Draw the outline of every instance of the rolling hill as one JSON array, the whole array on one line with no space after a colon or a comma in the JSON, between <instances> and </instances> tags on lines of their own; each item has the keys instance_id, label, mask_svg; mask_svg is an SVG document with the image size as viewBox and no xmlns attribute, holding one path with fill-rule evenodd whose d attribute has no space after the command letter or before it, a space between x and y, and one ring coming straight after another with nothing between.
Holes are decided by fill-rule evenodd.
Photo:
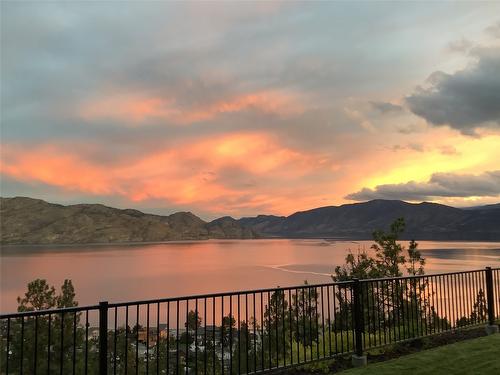
<instances>
[{"instance_id":1,"label":"rolling hill","mask_svg":"<svg viewBox=\"0 0 500 375\"><path fill-rule=\"evenodd\" d=\"M435 240L500 240L500 208L494 205L468 210L456 208L438 204L425 202L418 204L414 204L396 200L373 200L367 202L317 208L295 213L287 217L269 216L261 216L240 219L240 223L245 226L249 226L262 236L291 237L333 237L363 239L370 239L372 232L376 229L387 229L394 220L399 217L404 217L406 222L406 230L404 234L404 238Z\"/></svg>"},{"instance_id":2,"label":"rolling hill","mask_svg":"<svg viewBox=\"0 0 500 375\"><path fill-rule=\"evenodd\" d=\"M360 203L323 207L295 213L289 216L262 215L237 219L227 216L208 222L189 212L179 212L166 216L148 214L137 210L113 208L98 204L81 204L65 206L25 197L0 198L0 224L2 244L72 244L95 243L155 242L178 240L224 239L247 239L267 237L302 238L328 237L333 238L370 239L374 229L386 229L397 217L404 217L407 225L403 238L422 240L465 240L500 241L500 207L496 205L463 209L427 202L416 204L393 200L376 200Z\"/></svg>"},{"instance_id":3,"label":"rolling hill","mask_svg":"<svg viewBox=\"0 0 500 375\"><path fill-rule=\"evenodd\" d=\"M179 240L195 240L213 238L253 238L257 235L249 227L242 227L237 222L227 225L225 221L206 222L190 212L180 212L167 216L153 215L130 209L117 209L98 204L81 204L66 206L48 203L42 200L22 197L14 198L0 198L0 214L1 244L70 244L93 243L134 242L149 242Z\"/></svg>"}]
</instances>

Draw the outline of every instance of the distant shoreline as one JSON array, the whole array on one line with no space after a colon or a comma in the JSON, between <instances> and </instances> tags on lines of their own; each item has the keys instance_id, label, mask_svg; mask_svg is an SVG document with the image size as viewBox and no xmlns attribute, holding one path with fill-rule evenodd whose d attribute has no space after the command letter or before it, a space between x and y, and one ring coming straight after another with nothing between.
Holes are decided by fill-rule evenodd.
<instances>
[{"instance_id":1,"label":"distant shoreline","mask_svg":"<svg viewBox=\"0 0 500 375\"><path fill-rule=\"evenodd\" d=\"M110 242L104 243L100 242L78 243L32 243L34 244L27 243L5 244L0 243L0 249L5 248L28 247L40 248L51 247L76 247L93 246L97 247L120 246L160 245L163 244L183 244L209 242L224 243L244 241L247 242L268 241L277 240L320 240L336 242L350 242L355 243L358 241L373 241L373 238L352 238L330 237L266 237L264 238L242 239L237 238L231 239L218 239L214 238L202 239L178 240L164 241L149 241L139 242L135 241L131 242ZM500 243L500 240L474 240L452 239L414 239L418 242L454 242L477 243ZM399 239L400 242L405 242L411 239Z\"/></svg>"}]
</instances>

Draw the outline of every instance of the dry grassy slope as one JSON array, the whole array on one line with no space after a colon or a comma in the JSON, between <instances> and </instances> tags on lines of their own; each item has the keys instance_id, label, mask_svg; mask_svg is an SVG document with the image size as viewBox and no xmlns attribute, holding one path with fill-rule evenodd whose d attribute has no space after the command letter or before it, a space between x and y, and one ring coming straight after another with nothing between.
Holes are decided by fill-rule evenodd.
<instances>
[{"instance_id":1,"label":"dry grassy slope","mask_svg":"<svg viewBox=\"0 0 500 375\"><path fill-rule=\"evenodd\" d=\"M180 212L167 216L146 214L136 210L127 209L123 210L104 206L99 204L82 204L66 206L48 203L42 200L20 197L14 198L0 198L0 215L1 243L6 244L67 244L90 243L133 242L178 240L217 238L241 238L244 232L245 238L251 238L255 235L252 230L243 230L238 223L230 227L220 226L216 223L207 223L190 212Z\"/></svg>"}]
</instances>

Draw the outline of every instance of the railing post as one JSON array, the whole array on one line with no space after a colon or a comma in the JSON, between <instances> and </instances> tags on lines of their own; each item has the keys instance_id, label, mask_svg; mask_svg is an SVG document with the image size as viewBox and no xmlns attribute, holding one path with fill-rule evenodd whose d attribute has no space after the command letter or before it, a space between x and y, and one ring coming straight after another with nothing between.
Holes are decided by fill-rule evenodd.
<instances>
[{"instance_id":1,"label":"railing post","mask_svg":"<svg viewBox=\"0 0 500 375\"><path fill-rule=\"evenodd\" d=\"M487 300L488 318L488 324L486 328L487 334L497 333L499 330L497 325L495 325L494 297L493 276L491 267L486 267L485 280L486 278L486 296Z\"/></svg>"},{"instance_id":2,"label":"railing post","mask_svg":"<svg viewBox=\"0 0 500 375\"><path fill-rule=\"evenodd\" d=\"M364 326L363 317L362 294L361 283L359 279L353 279L352 289L353 297L354 328L355 334L355 354L352 358L352 363L354 367L360 367L366 365L367 361L366 356L363 355L363 337Z\"/></svg>"},{"instance_id":3,"label":"railing post","mask_svg":"<svg viewBox=\"0 0 500 375\"><path fill-rule=\"evenodd\" d=\"M108 344L107 340L108 322L108 302L104 301L99 303L99 375L107 375L107 354Z\"/></svg>"}]
</instances>

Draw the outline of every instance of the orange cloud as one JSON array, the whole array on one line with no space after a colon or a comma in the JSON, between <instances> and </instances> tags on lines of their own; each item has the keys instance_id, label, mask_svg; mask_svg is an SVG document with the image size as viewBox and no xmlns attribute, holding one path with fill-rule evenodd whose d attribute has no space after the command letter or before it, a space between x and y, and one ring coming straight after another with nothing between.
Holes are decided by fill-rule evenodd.
<instances>
[{"instance_id":1,"label":"orange cloud","mask_svg":"<svg viewBox=\"0 0 500 375\"><path fill-rule=\"evenodd\" d=\"M288 214L313 207L344 203L343 197L362 188L385 183L397 183L425 179L432 173L451 171L463 173L478 173L484 170L494 170L499 156L498 146L499 135L485 135L481 138L445 137L447 129L436 129L430 134L416 134L414 141L427 144L423 152L399 150L383 146L398 141L387 136L382 143L372 142L371 137L362 138L350 136L338 137L331 149L324 153L303 151L285 146L278 137L263 131L237 132L196 139L143 151L139 154L114 154L112 158L95 158L96 150L102 153L105 149L102 145L85 143L36 145L32 146L9 144L3 144L0 173L22 182L38 182L58 187L62 190L99 196L113 195L122 197L137 207L146 206L152 202L164 201L166 206L181 206L196 212L210 212L217 214L245 215L259 213ZM449 143L453 144L457 153L441 153L442 146Z\"/></svg>"},{"instance_id":2,"label":"orange cloud","mask_svg":"<svg viewBox=\"0 0 500 375\"><path fill-rule=\"evenodd\" d=\"M280 197L277 192L286 181L295 181L324 163L323 159L296 151L280 145L275 138L265 133L234 133L210 139L204 139L164 150L156 150L135 158L104 164L82 156L77 147L71 148L54 145L38 146L28 149L10 145L4 148L0 173L24 182L40 182L67 190L97 195L119 195L136 202L152 199L166 201L172 204L196 206L202 209L223 212L234 212L240 208L262 207L281 213L285 205L297 204L298 198ZM270 193L262 194L251 183L235 184L231 177L234 172L246 180L267 184Z\"/></svg>"},{"instance_id":3,"label":"orange cloud","mask_svg":"<svg viewBox=\"0 0 500 375\"><path fill-rule=\"evenodd\" d=\"M7 175L21 181L37 181L71 190L83 191L93 194L109 194L113 192L112 185L112 172L106 170L98 167L75 154L62 150L58 147L53 145L44 145L29 149L22 147L15 147L7 145L3 145L2 156L2 161L0 165L0 173Z\"/></svg>"},{"instance_id":4,"label":"orange cloud","mask_svg":"<svg viewBox=\"0 0 500 375\"><path fill-rule=\"evenodd\" d=\"M274 91L263 91L235 96L227 99L204 105L191 107L185 107L179 104L175 99L149 96L145 95L130 95L114 94L85 103L79 110L80 116L89 121L100 119L110 119L127 123L136 124L142 123L146 120L156 119L168 121L178 124L186 124L213 119L221 114L238 112L251 109L263 112L286 116L302 112L304 108L296 94L282 91L272 90Z\"/></svg>"}]
</instances>

